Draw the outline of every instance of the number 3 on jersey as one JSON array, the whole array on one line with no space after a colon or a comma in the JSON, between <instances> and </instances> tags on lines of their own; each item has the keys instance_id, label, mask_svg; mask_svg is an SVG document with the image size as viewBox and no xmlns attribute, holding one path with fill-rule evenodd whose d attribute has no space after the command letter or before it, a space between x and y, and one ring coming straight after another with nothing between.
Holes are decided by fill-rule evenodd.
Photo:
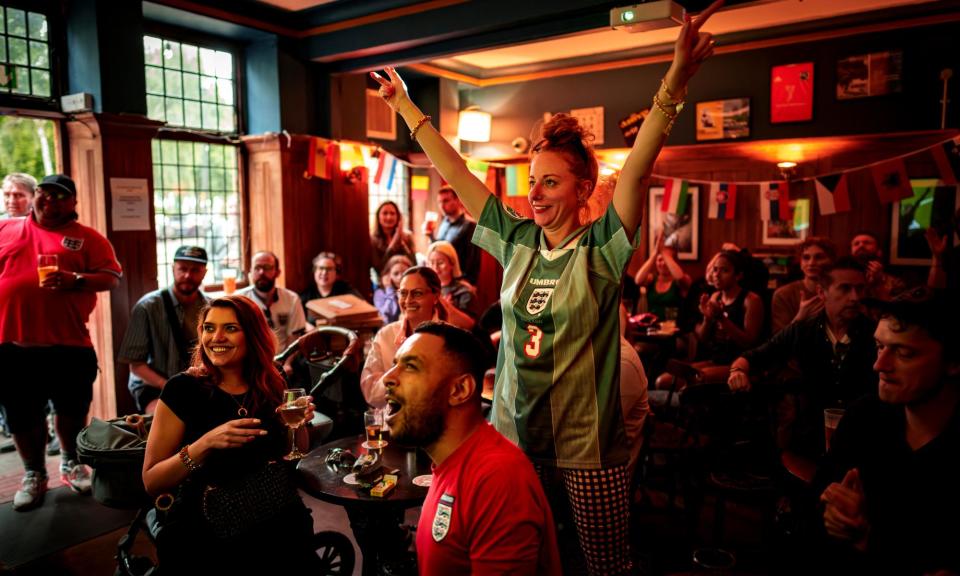
<instances>
[{"instance_id":1,"label":"number 3 on jersey","mask_svg":"<svg viewBox=\"0 0 960 576\"><path fill-rule=\"evenodd\" d=\"M530 336L528 341L524 348L525 355L530 358L535 358L539 356L541 349L541 342L544 334L540 328L532 324L529 324L526 329Z\"/></svg>"}]
</instances>

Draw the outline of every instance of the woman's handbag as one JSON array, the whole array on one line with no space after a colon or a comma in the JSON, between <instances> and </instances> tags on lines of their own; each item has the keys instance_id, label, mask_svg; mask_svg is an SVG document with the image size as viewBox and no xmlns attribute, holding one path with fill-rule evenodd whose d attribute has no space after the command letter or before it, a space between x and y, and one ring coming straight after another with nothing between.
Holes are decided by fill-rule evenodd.
<instances>
[{"instance_id":1,"label":"woman's handbag","mask_svg":"<svg viewBox=\"0 0 960 576\"><path fill-rule=\"evenodd\" d=\"M207 484L204 489L202 499L202 513L208 525L219 538L228 539L236 536L286 511L290 505L302 504L287 465L281 462L268 462L257 471L231 482L220 484Z\"/></svg>"}]
</instances>

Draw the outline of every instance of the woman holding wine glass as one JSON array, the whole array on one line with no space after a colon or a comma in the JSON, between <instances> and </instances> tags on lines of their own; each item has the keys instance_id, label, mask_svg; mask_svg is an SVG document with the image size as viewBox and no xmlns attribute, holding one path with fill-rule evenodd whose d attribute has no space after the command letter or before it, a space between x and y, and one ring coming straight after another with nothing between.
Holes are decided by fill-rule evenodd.
<instances>
[{"instance_id":1,"label":"woman holding wine glass","mask_svg":"<svg viewBox=\"0 0 960 576\"><path fill-rule=\"evenodd\" d=\"M311 545L312 517L299 496L282 459L288 448L284 420L295 429L312 417L313 405L303 392L287 391L273 360L273 335L257 305L243 296L231 295L212 300L202 313L198 330L199 342L189 369L167 381L162 391L147 444L143 472L144 485L150 495L177 494L170 511L170 525L164 528L157 543L160 562L165 572L178 573L199 572L245 574L267 570L285 573L319 564ZM282 410L290 400L296 406L295 413ZM300 434L299 442L306 448L306 434Z\"/></svg>"}]
</instances>

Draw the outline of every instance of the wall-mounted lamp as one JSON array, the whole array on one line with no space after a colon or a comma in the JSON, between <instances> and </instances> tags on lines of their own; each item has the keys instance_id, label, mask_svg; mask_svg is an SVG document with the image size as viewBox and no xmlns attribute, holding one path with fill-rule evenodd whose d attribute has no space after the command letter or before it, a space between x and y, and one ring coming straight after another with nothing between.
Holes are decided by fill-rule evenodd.
<instances>
[{"instance_id":1,"label":"wall-mounted lamp","mask_svg":"<svg viewBox=\"0 0 960 576\"><path fill-rule=\"evenodd\" d=\"M461 141L478 142L490 142L491 124L492 118L490 113L481 111L477 106L471 106L459 112L458 136Z\"/></svg>"},{"instance_id":2,"label":"wall-mounted lamp","mask_svg":"<svg viewBox=\"0 0 960 576\"><path fill-rule=\"evenodd\" d=\"M796 171L797 163L792 161L783 161L777 163L777 167L778 167L784 180L790 180L795 177Z\"/></svg>"}]
</instances>

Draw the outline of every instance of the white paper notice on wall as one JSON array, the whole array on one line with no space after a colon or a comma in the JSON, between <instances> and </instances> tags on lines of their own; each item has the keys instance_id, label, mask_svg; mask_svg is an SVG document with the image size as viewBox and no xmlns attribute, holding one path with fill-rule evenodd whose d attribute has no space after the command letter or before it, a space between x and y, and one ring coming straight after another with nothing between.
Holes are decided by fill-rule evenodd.
<instances>
[{"instance_id":1,"label":"white paper notice on wall","mask_svg":"<svg viewBox=\"0 0 960 576\"><path fill-rule=\"evenodd\" d=\"M577 119L580 124L593 134L595 138L592 143L595 145L600 145L604 144L604 108L600 106L588 108L572 109L570 114Z\"/></svg>"},{"instance_id":2,"label":"white paper notice on wall","mask_svg":"<svg viewBox=\"0 0 960 576\"><path fill-rule=\"evenodd\" d=\"M150 230L149 202L150 198L148 180L136 178L110 178L110 185L112 200L112 225L113 231L143 231Z\"/></svg>"}]
</instances>

